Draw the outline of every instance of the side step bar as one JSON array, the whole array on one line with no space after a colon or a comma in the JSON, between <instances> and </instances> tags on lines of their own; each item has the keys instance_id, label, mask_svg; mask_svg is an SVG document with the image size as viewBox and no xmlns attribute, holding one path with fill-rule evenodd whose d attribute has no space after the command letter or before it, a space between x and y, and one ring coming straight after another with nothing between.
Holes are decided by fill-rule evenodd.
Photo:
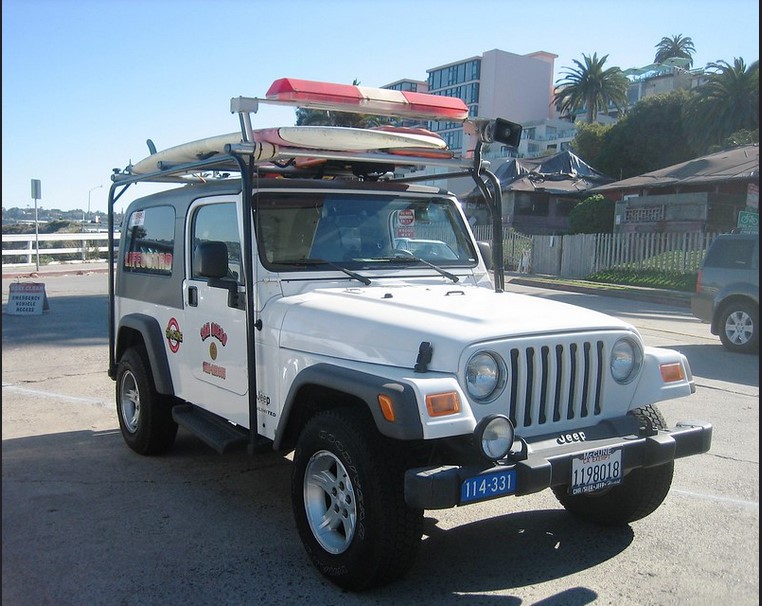
<instances>
[{"instance_id":1,"label":"side step bar","mask_svg":"<svg viewBox=\"0 0 762 606\"><path fill-rule=\"evenodd\" d=\"M173 407L172 416L176 423L191 432L221 455L237 447L245 445L249 442L249 434L248 430L230 423L221 417L191 404L180 404ZM260 439L271 445L271 441L264 438ZM258 452L261 448L255 448Z\"/></svg>"}]
</instances>

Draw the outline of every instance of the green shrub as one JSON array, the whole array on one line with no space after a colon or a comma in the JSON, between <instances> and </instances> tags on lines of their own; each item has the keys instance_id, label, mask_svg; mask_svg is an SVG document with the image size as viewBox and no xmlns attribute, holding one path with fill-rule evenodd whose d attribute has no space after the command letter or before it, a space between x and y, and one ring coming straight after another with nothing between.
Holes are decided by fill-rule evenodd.
<instances>
[{"instance_id":1,"label":"green shrub","mask_svg":"<svg viewBox=\"0 0 762 606\"><path fill-rule=\"evenodd\" d=\"M613 284L638 286L665 289L689 292L695 292L697 273L687 273L671 272L648 269L623 269L615 268L600 271L587 277L587 281Z\"/></svg>"}]
</instances>

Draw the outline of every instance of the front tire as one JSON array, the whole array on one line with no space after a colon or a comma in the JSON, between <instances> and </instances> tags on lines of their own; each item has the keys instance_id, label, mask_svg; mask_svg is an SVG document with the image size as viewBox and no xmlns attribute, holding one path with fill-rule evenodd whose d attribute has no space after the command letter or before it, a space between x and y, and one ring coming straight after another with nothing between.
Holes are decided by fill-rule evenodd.
<instances>
[{"instance_id":1,"label":"front tire","mask_svg":"<svg viewBox=\"0 0 762 606\"><path fill-rule=\"evenodd\" d=\"M177 423L172 419L170 399L158 393L154 387L152 375L141 351L134 347L126 350L121 358L117 369L116 386L117 414L122 435L129 448L142 455L152 455L164 453L170 449L174 443L178 428Z\"/></svg>"},{"instance_id":2,"label":"front tire","mask_svg":"<svg viewBox=\"0 0 762 606\"><path fill-rule=\"evenodd\" d=\"M758 351L759 344L758 321L758 309L749 303L741 301L736 303L732 303L722 311L718 325L720 339L724 347L731 352L740 353L753 353Z\"/></svg>"},{"instance_id":3,"label":"front tire","mask_svg":"<svg viewBox=\"0 0 762 606\"><path fill-rule=\"evenodd\" d=\"M620 526L643 518L654 512L661 504L670 490L674 469L674 461L654 467L634 469L624 477L621 484L592 493L579 495L568 495L568 485L556 486L552 488L557 499L565 509L577 517L590 522L606 526ZM665 429L667 425L660 411L654 405L648 405L631 412L641 423L656 429Z\"/></svg>"},{"instance_id":4,"label":"front tire","mask_svg":"<svg viewBox=\"0 0 762 606\"><path fill-rule=\"evenodd\" d=\"M344 589L358 591L386 584L404 575L413 563L419 547L422 533L423 510L409 508L404 501L404 482L405 460L400 448L378 434L368 419L358 410L342 408L319 413L309 421L301 433L295 451L291 490L293 510L300 538L313 564L325 577Z\"/></svg>"}]
</instances>

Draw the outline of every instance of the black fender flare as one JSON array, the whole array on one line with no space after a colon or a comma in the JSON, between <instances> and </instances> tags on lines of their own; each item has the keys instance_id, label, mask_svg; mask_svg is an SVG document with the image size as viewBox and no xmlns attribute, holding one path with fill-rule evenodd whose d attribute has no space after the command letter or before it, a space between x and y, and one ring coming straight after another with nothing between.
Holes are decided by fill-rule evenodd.
<instances>
[{"instance_id":1,"label":"black fender flare","mask_svg":"<svg viewBox=\"0 0 762 606\"><path fill-rule=\"evenodd\" d=\"M175 393L165 348L163 331L155 318L144 314L137 313L127 315L121 318L117 332L118 336L123 328L128 328L141 334L144 342L149 364L153 375L154 385L157 392L162 394L171 395ZM117 355L121 355L122 346L117 342Z\"/></svg>"},{"instance_id":2,"label":"black fender flare","mask_svg":"<svg viewBox=\"0 0 762 606\"><path fill-rule=\"evenodd\" d=\"M274 448L278 449L286 437L288 425L299 395L303 388L316 387L325 388L356 397L365 403L380 433L393 439L414 440L423 438L423 428L420 416L415 392L411 386L386 377L324 363L318 363L299 372L292 383L285 401L281 420L274 441ZM395 421L390 423L383 415L378 400L380 393L388 396L394 401Z\"/></svg>"}]
</instances>

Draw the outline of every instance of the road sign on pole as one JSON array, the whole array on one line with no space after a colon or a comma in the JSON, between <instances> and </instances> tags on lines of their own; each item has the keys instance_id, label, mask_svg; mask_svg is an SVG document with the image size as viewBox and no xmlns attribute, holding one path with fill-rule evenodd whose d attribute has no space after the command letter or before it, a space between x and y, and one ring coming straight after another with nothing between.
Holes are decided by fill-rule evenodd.
<instances>
[{"instance_id":1,"label":"road sign on pole","mask_svg":"<svg viewBox=\"0 0 762 606\"><path fill-rule=\"evenodd\" d=\"M31 191L35 206L35 239L36 261L36 270L39 271L39 241L38 218L38 208L37 203L38 199L41 199L41 181L37 179L31 179Z\"/></svg>"}]
</instances>

